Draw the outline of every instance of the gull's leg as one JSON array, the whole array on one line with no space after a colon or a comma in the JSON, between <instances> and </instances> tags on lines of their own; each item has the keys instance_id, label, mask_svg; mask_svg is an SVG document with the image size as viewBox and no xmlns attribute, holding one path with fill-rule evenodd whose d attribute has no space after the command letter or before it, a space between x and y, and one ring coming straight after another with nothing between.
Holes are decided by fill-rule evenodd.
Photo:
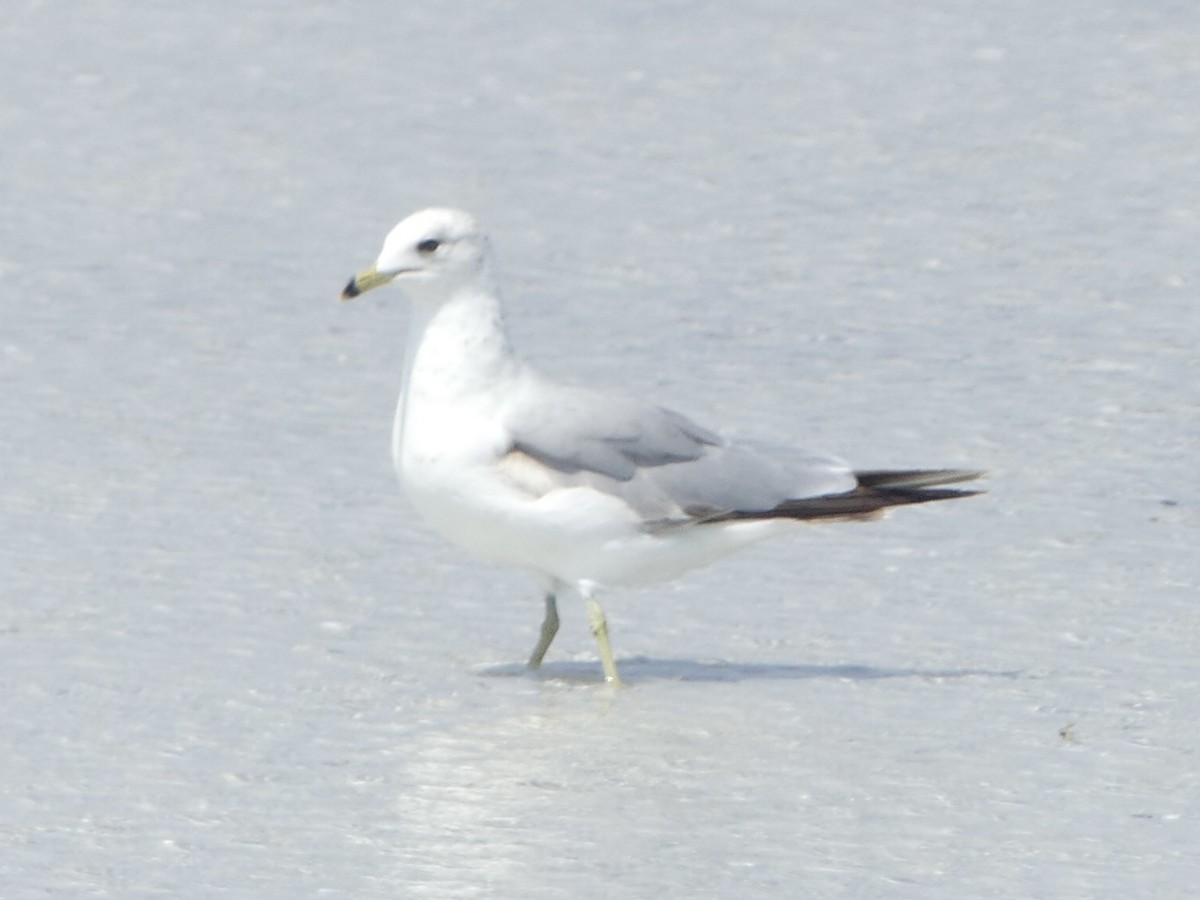
<instances>
[{"instance_id":1,"label":"gull's leg","mask_svg":"<svg viewBox=\"0 0 1200 900\"><path fill-rule=\"evenodd\" d=\"M545 596L545 616L541 626L539 639L529 659L527 664L530 669L538 669L559 628L559 620L556 602L556 596L552 587Z\"/></svg>"},{"instance_id":2,"label":"gull's leg","mask_svg":"<svg viewBox=\"0 0 1200 900\"><path fill-rule=\"evenodd\" d=\"M606 681L615 686L620 686L621 684L609 639L608 628L605 613L599 604L589 595L585 595L586 597L591 629L598 646L602 665Z\"/></svg>"}]
</instances>

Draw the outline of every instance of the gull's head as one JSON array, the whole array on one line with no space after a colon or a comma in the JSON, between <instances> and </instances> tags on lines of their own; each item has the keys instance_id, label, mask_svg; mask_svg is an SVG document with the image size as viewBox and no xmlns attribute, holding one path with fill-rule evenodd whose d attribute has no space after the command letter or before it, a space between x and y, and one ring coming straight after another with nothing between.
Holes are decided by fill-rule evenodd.
<instances>
[{"instance_id":1,"label":"gull's head","mask_svg":"<svg viewBox=\"0 0 1200 900\"><path fill-rule=\"evenodd\" d=\"M342 292L341 300L348 300L370 290L395 281L410 288L435 287L448 291L457 286L476 281L483 277L487 267L487 241L474 217L463 211L445 208L431 208L412 214L395 226L387 236L376 263L350 280Z\"/></svg>"}]
</instances>

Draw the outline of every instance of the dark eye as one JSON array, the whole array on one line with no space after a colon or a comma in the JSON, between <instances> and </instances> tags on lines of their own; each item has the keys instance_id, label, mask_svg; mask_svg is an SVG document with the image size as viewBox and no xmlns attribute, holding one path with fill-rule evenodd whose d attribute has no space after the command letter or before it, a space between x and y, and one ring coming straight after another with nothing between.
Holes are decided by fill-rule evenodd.
<instances>
[{"instance_id":1,"label":"dark eye","mask_svg":"<svg viewBox=\"0 0 1200 900\"><path fill-rule=\"evenodd\" d=\"M430 254L434 252L439 248L441 243L439 240L430 238L420 241L416 246L417 251L422 254Z\"/></svg>"}]
</instances>

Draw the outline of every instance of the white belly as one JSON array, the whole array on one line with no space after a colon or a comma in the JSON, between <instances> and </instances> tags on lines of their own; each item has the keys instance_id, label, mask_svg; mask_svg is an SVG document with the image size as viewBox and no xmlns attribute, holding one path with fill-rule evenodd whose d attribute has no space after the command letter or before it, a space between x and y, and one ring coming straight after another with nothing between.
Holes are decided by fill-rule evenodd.
<instances>
[{"instance_id":1,"label":"white belly","mask_svg":"<svg viewBox=\"0 0 1200 900\"><path fill-rule=\"evenodd\" d=\"M747 521L683 527L647 532L639 516L620 499L587 487L560 489L535 498L498 478L492 465L464 467L456 465L439 472L438 466L415 466L399 472L407 495L419 514L450 541L479 556L573 584L584 580L598 584L648 584L672 579L687 571L710 564L752 543L794 527L793 523L782 521Z\"/></svg>"}]
</instances>

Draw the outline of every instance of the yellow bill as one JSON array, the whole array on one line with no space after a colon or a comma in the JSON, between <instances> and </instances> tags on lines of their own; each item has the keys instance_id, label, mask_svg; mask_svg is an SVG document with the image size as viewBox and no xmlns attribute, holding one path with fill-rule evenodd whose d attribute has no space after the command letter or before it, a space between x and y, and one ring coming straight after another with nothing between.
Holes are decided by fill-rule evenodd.
<instances>
[{"instance_id":1,"label":"yellow bill","mask_svg":"<svg viewBox=\"0 0 1200 900\"><path fill-rule=\"evenodd\" d=\"M391 282L395 277L395 273L380 273L373 264L371 267L359 273L348 281L339 299L346 301L354 298L361 294Z\"/></svg>"}]
</instances>

